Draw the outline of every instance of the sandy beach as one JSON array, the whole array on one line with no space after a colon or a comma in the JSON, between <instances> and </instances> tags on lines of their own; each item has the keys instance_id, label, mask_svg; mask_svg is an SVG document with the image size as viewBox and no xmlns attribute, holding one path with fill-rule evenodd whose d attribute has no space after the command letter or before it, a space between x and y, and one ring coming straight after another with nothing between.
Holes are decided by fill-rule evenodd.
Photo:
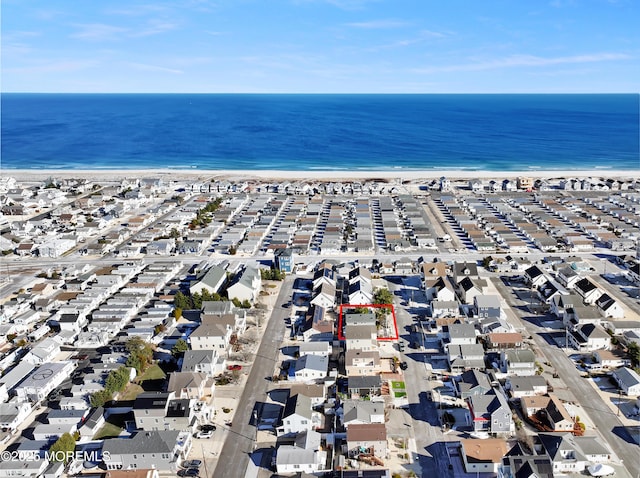
<instances>
[{"instance_id":1,"label":"sandy beach","mask_svg":"<svg viewBox=\"0 0 640 478\"><path fill-rule=\"evenodd\" d=\"M66 170L44 169L40 170L26 169L4 169L1 174L6 177L13 177L19 180L30 181L43 180L49 178L91 178L98 181L116 180L135 177L160 177L166 179L185 179L270 180L304 180L311 181L378 180L390 181L394 180L416 182L438 178L444 176L451 180L513 178L521 176L545 179L564 178L622 178L627 179L640 178L640 170L612 170L606 169L584 170L533 170L511 171L461 170L357 170L353 171L345 170L284 171L280 170L253 170L249 171L233 170L186 170L172 169L136 170Z\"/></svg>"}]
</instances>

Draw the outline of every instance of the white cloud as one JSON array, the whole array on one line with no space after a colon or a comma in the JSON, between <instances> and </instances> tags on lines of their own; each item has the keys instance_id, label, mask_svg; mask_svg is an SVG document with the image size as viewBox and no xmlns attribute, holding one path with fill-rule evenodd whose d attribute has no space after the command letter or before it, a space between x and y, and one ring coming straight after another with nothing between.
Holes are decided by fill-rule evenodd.
<instances>
[{"instance_id":1,"label":"white cloud","mask_svg":"<svg viewBox=\"0 0 640 478\"><path fill-rule=\"evenodd\" d=\"M96 41L115 40L121 38L123 34L127 33L129 29L112 25L97 23L92 23L90 24L76 24L78 31L70 35L73 38L75 38L92 41Z\"/></svg>"},{"instance_id":2,"label":"white cloud","mask_svg":"<svg viewBox=\"0 0 640 478\"><path fill-rule=\"evenodd\" d=\"M180 25L178 23L155 19L151 19L146 26L139 30L132 32L130 36L135 37L140 37L156 35L177 29Z\"/></svg>"},{"instance_id":3,"label":"white cloud","mask_svg":"<svg viewBox=\"0 0 640 478\"><path fill-rule=\"evenodd\" d=\"M413 72L425 74L436 73L464 71L478 71L517 67L541 67L559 65L589 63L632 59L630 55L618 53L598 53L594 54L580 55L547 58L530 55L515 55L494 60L474 62L461 64L445 65L412 69Z\"/></svg>"},{"instance_id":4,"label":"white cloud","mask_svg":"<svg viewBox=\"0 0 640 478\"><path fill-rule=\"evenodd\" d=\"M349 27L364 29L388 29L399 28L407 26L407 22L400 21L394 20L375 20L371 21L359 22L346 23L345 25Z\"/></svg>"},{"instance_id":5,"label":"white cloud","mask_svg":"<svg viewBox=\"0 0 640 478\"><path fill-rule=\"evenodd\" d=\"M37 74L48 73L66 73L89 69L98 66L99 62L95 60L60 60L56 61L40 61L30 65L12 68L4 68L5 73Z\"/></svg>"}]
</instances>

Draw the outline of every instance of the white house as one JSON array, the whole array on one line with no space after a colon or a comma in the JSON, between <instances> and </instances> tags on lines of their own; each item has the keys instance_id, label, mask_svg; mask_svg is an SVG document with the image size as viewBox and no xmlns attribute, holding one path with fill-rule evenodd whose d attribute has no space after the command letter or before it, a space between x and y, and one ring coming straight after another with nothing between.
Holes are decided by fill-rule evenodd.
<instances>
[{"instance_id":1,"label":"white house","mask_svg":"<svg viewBox=\"0 0 640 478\"><path fill-rule=\"evenodd\" d=\"M298 474L300 473L313 475L326 469L327 453L321 446L321 435L317 432L310 430L301 433L297 435L293 445L283 444L277 448L275 461L276 465L276 470L279 475Z\"/></svg>"},{"instance_id":2,"label":"white house","mask_svg":"<svg viewBox=\"0 0 640 478\"><path fill-rule=\"evenodd\" d=\"M327 356L306 355L300 357L296 362L293 371L293 375L291 378L296 381L305 382L324 379L327 375L329 359Z\"/></svg>"},{"instance_id":3,"label":"white house","mask_svg":"<svg viewBox=\"0 0 640 478\"><path fill-rule=\"evenodd\" d=\"M60 352L61 348L59 342L53 338L48 338L43 340L29 351L22 359L23 360L36 365L40 365L52 361Z\"/></svg>"},{"instance_id":4,"label":"white house","mask_svg":"<svg viewBox=\"0 0 640 478\"><path fill-rule=\"evenodd\" d=\"M640 396L640 375L633 370L627 367L623 367L612 372L612 377L616 380L623 394L630 396Z\"/></svg>"},{"instance_id":5,"label":"white house","mask_svg":"<svg viewBox=\"0 0 640 478\"><path fill-rule=\"evenodd\" d=\"M261 277L260 272L256 268L247 266L240 274L236 281L232 285L227 288L228 297L231 299L236 298L242 301L246 300L253 304L259 293L261 285Z\"/></svg>"}]
</instances>

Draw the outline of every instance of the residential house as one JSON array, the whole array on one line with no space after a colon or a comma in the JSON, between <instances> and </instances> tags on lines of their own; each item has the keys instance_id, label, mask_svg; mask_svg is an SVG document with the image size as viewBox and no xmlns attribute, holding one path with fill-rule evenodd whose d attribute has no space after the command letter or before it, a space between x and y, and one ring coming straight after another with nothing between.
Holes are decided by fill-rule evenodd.
<instances>
[{"instance_id":1,"label":"residential house","mask_svg":"<svg viewBox=\"0 0 640 478\"><path fill-rule=\"evenodd\" d=\"M281 424L276 430L278 436L285 436L310 431L319 424L318 413L313 411L310 398L300 394L294 394L288 398L284 409Z\"/></svg>"},{"instance_id":2,"label":"residential house","mask_svg":"<svg viewBox=\"0 0 640 478\"><path fill-rule=\"evenodd\" d=\"M206 395L211 393L211 385L208 385L208 379L206 373L200 372L171 372L169 376L167 391L171 393L175 394L176 398L200 400Z\"/></svg>"},{"instance_id":3,"label":"residential house","mask_svg":"<svg viewBox=\"0 0 640 478\"><path fill-rule=\"evenodd\" d=\"M345 356L345 366L347 376L366 375L374 375L380 373L382 370L380 359L380 354L377 349L366 351L358 349L347 349Z\"/></svg>"},{"instance_id":4,"label":"residential house","mask_svg":"<svg viewBox=\"0 0 640 478\"><path fill-rule=\"evenodd\" d=\"M607 318L620 319L624 317L624 310L618 301L617 301L607 293L603 293L594 303L599 310L603 317Z\"/></svg>"},{"instance_id":5,"label":"residential house","mask_svg":"<svg viewBox=\"0 0 640 478\"><path fill-rule=\"evenodd\" d=\"M582 298L583 302L588 305L593 305L600 297L604 292L595 284L591 280L587 278L583 278L576 282L574 286L574 289L578 295Z\"/></svg>"},{"instance_id":6,"label":"residential house","mask_svg":"<svg viewBox=\"0 0 640 478\"><path fill-rule=\"evenodd\" d=\"M490 333L485 335L485 342L488 349L499 350L517 348L523 347L523 337L521 333L515 332L506 332L504 333Z\"/></svg>"},{"instance_id":7,"label":"residential house","mask_svg":"<svg viewBox=\"0 0 640 478\"><path fill-rule=\"evenodd\" d=\"M475 262L454 262L452 269L453 278L456 283L458 283L464 278L469 278L476 279L479 277L477 265Z\"/></svg>"},{"instance_id":8,"label":"residential house","mask_svg":"<svg viewBox=\"0 0 640 478\"><path fill-rule=\"evenodd\" d=\"M547 455L530 454L526 453L520 444L516 443L508 453L503 458L502 462L498 468L498 476L502 478L554 478L552 461Z\"/></svg>"},{"instance_id":9,"label":"residential house","mask_svg":"<svg viewBox=\"0 0 640 478\"><path fill-rule=\"evenodd\" d=\"M328 374L328 367L329 359L327 356L305 355L296 360L295 367L292 367L290 374L290 379L296 381L307 382L324 379Z\"/></svg>"},{"instance_id":10,"label":"residential house","mask_svg":"<svg viewBox=\"0 0 640 478\"><path fill-rule=\"evenodd\" d=\"M526 283L532 288L536 288L548 280L547 279L544 273L537 265L533 265L524 271L523 277L524 277Z\"/></svg>"},{"instance_id":11,"label":"residential house","mask_svg":"<svg viewBox=\"0 0 640 478\"><path fill-rule=\"evenodd\" d=\"M215 350L221 355L225 353L231 343L234 334L235 316L232 314L223 316L215 317L200 325L189 335L188 340L192 350Z\"/></svg>"},{"instance_id":12,"label":"residential house","mask_svg":"<svg viewBox=\"0 0 640 478\"><path fill-rule=\"evenodd\" d=\"M367 305L373 303L373 291L371 283L365 280L362 280L358 278L348 284L347 295L349 304L358 305Z\"/></svg>"},{"instance_id":13,"label":"residential house","mask_svg":"<svg viewBox=\"0 0 640 478\"><path fill-rule=\"evenodd\" d=\"M474 302L475 298L483 294L487 287L486 280L477 278L463 277L460 281L456 283L456 290L461 301L466 304L470 304Z\"/></svg>"},{"instance_id":14,"label":"residential house","mask_svg":"<svg viewBox=\"0 0 640 478\"><path fill-rule=\"evenodd\" d=\"M574 292L571 292L567 295L557 295L552 298L550 305L550 311L557 317L562 319L565 315L565 311L574 307L583 305L582 298Z\"/></svg>"},{"instance_id":15,"label":"residential house","mask_svg":"<svg viewBox=\"0 0 640 478\"><path fill-rule=\"evenodd\" d=\"M130 438L113 438L104 440L102 451L103 455L110 458L104 462L107 470L153 469L177 472L178 464L187 458L192 446L191 434L174 430L160 430L158 431L139 431Z\"/></svg>"},{"instance_id":16,"label":"residential house","mask_svg":"<svg viewBox=\"0 0 640 478\"><path fill-rule=\"evenodd\" d=\"M590 352L601 349L609 349L611 346L611 337L607 333L600 325L589 323L585 324L579 325L573 330L568 330L568 343L574 348L582 352Z\"/></svg>"},{"instance_id":17,"label":"residential house","mask_svg":"<svg viewBox=\"0 0 640 478\"><path fill-rule=\"evenodd\" d=\"M462 323L455 323L447 326L445 333L445 337L450 345L476 344L477 339L475 328L472 324Z\"/></svg>"},{"instance_id":18,"label":"residential house","mask_svg":"<svg viewBox=\"0 0 640 478\"><path fill-rule=\"evenodd\" d=\"M105 411L103 407L98 407L91 410L86 418L82 423L79 429L81 439L86 439L91 440L98 432L103 426L105 422Z\"/></svg>"},{"instance_id":19,"label":"residential house","mask_svg":"<svg viewBox=\"0 0 640 478\"><path fill-rule=\"evenodd\" d=\"M342 402L342 412L337 414L341 417L341 422L346 429L355 424L372 424L374 423L381 424L385 423L385 409L384 402L377 402L347 399Z\"/></svg>"},{"instance_id":20,"label":"residential house","mask_svg":"<svg viewBox=\"0 0 640 478\"><path fill-rule=\"evenodd\" d=\"M460 439L460 446L461 456L465 472L468 473L496 473L508 448L506 440L498 438L490 438L485 440L475 439Z\"/></svg>"},{"instance_id":21,"label":"residential house","mask_svg":"<svg viewBox=\"0 0 640 478\"><path fill-rule=\"evenodd\" d=\"M576 283L582 278L578 272L574 269L568 265L559 268L556 274L556 277L559 283L567 289L573 289Z\"/></svg>"},{"instance_id":22,"label":"residential house","mask_svg":"<svg viewBox=\"0 0 640 478\"><path fill-rule=\"evenodd\" d=\"M204 373L209 377L213 377L224 370L224 359L220 356L216 350L187 350L183 355L181 372L200 372Z\"/></svg>"},{"instance_id":23,"label":"residential house","mask_svg":"<svg viewBox=\"0 0 640 478\"><path fill-rule=\"evenodd\" d=\"M227 294L230 299L236 298L241 301L247 301L252 304L254 303L258 296L261 286L261 276L259 270L253 267L247 266L236 278L235 282L227 288Z\"/></svg>"},{"instance_id":24,"label":"residential house","mask_svg":"<svg viewBox=\"0 0 640 478\"><path fill-rule=\"evenodd\" d=\"M205 272L198 276L196 276L196 280L190 284L190 294L200 293L201 294L203 290L207 290L210 293L219 293L227 280L227 271L220 266L214 265Z\"/></svg>"},{"instance_id":25,"label":"residential house","mask_svg":"<svg viewBox=\"0 0 640 478\"><path fill-rule=\"evenodd\" d=\"M450 301L438 300L431 300L430 306L431 312L431 318L450 317L458 317L460 314L460 304L455 300Z\"/></svg>"},{"instance_id":26,"label":"residential house","mask_svg":"<svg viewBox=\"0 0 640 478\"><path fill-rule=\"evenodd\" d=\"M319 282L319 286L315 288L313 293L313 297L310 302L311 305L325 309L331 309L335 306L336 300L336 289L335 284L324 282Z\"/></svg>"},{"instance_id":27,"label":"residential house","mask_svg":"<svg viewBox=\"0 0 640 478\"><path fill-rule=\"evenodd\" d=\"M326 309L322 307L313 305L310 308L305 318L305 320L297 335L301 332L304 340L307 341L323 341L332 342L334 336L333 332L334 326L334 321L330 319L326 313Z\"/></svg>"},{"instance_id":28,"label":"residential house","mask_svg":"<svg viewBox=\"0 0 640 478\"><path fill-rule=\"evenodd\" d=\"M317 269L314 273L314 276L312 281L314 290L318 289L322 284L327 284L333 286L335 289L336 283L336 275L332 265L326 263L322 263Z\"/></svg>"},{"instance_id":29,"label":"residential house","mask_svg":"<svg viewBox=\"0 0 640 478\"><path fill-rule=\"evenodd\" d=\"M501 306L499 297L496 295L479 295L474 298L474 307L477 317L482 318L499 319L501 315Z\"/></svg>"},{"instance_id":30,"label":"residential house","mask_svg":"<svg viewBox=\"0 0 640 478\"><path fill-rule=\"evenodd\" d=\"M13 401L8 403L0 403L0 428L12 431L16 430L27 418L33 409L30 404L26 402Z\"/></svg>"},{"instance_id":31,"label":"residential house","mask_svg":"<svg viewBox=\"0 0 640 478\"><path fill-rule=\"evenodd\" d=\"M472 395L467 400L469 408L469 414L474 432L484 432L492 434L505 434L512 433L515 428L512 419L512 414L507 401L502 392L497 389L493 389L485 395Z\"/></svg>"},{"instance_id":32,"label":"residential house","mask_svg":"<svg viewBox=\"0 0 640 478\"><path fill-rule=\"evenodd\" d=\"M296 394L300 394L308 397L311 401L311 406L314 408L320 406L325 402L327 391L327 387L324 383L314 384L292 383L289 388L289 396L292 396Z\"/></svg>"},{"instance_id":33,"label":"residential house","mask_svg":"<svg viewBox=\"0 0 640 478\"><path fill-rule=\"evenodd\" d=\"M455 291L448 278L446 277L438 277L433 279L429 278L425 280L425 292L428 300L433 300L452 301L456 300L456 296Z\"/></svg>"},{"instance_id":34,"label":"residential house","mask_svg":"<svg viewBox=\"0 0 640 478\"><path fill-rule=\"evenodd\" d=\"M285 273L291 273L293 270L294 261L293 250L290 248L282 248L276 250L274 254L274 262L275 268Z\"/></svg>"},{"instance_id":35,"label":"residential house","mask_svg":"<svg viewBox=\"0 0 640 478\"><path fill-rule=\"evenodd\" d=\"M524 376L530 376L535 375L536 369L534 353L528 349L509 349L501 352L500 360L502 369L507 375Z\"/></svg>"},{"instance_id":36,"label":"residential house","mask_svg":"<svg viewBox=\"0 0 640 478\"><path fill-rule=\"evenodd\" d=\"M539 395L544 395L548 393L548 385L545 378L539 375L533 375L531 376L519 376L507 377L505 385L505 389L508 390L512 398L517 398L529 397Z\"/></svg>"},{"instance_id":37,"label":"residential house","mask_svg":"<svg viewBox=\"0 0 640 478\"><path fill-rule=\"evenodd\" d=\"M31 349L21 360L37 365L41 365L45 363L52 362L55 357L60 353L60 342L53 338L46 338Z\"/></svg>"},{"instance_id":38,"label":"residential house","mask_svg":"<svg viewBox=\"0 0 640 478\"><path fill-rule=\"evenodd\" d=\"M133 412L137 428L148 431L167 430L192 431L195 424L195 419L194 410L189 399L175 399L173 392L143 392L136 397L133 406Z\"/></svg>"},{"instance_id":39,"label":"residential house","mask_svg":"<svg viewBox=\"0 0 640 478\"><path fill-rule=\"evenodd\" d=\"M357 376L348 377L347 387L349 397L353 399L367 397L377 396L381 394L382 383L381 375Z\"/></svg>"},{"instance_id":40,"label":"residential house","mask_svg":"<svg viewBox=\"0 0 640 478\"><path fill-rule=\"evenodd\" d=\"M21 400L30 400L33 402L39 402L43 400L66 379L70 377L75 367L75 363L71 361L62 361L60 362L46 363L41 365L31 372L20 384L15 387L15 392Z\"/></svg>"},{"instance_id":41,"label":"residential house","mask_svg":"<svg viewBox=\"0 0 640 478\"><path fill-rule=\"evenodd\" d=\"M609 350L601 349L594 351L593 356L595 363L589 364L591 369L601 370L612 369L620 367L628 367L632 364L628 354L618 349Z\"/></svg>"},{"instance_id":42,"label":"residential house","mask_svg":"<svg viewBox=\"0 0 640 478\"><path fill-rule=\"evenodd\" d=\"M371 424L354 424L348 427L346 440L348 455L352 457L356 457L362 454L371 455L379 459L388 458L387 433L385 423L373 423Z\"/></svg>"},{"instance_id":43,"label":"residential house","mask_svg":"<svg viewBox=\"0 0 640 478\"><path fill-rule=\"evenodd\" d=\"M421 265L421 278L422 284L424 289L427 289L426 282L433 279L441 277L443 278L448 276L450 269L447 263L443 262L426 262Z\"/></svg>"},{"instance_id":44,"label":"residential house","mask_svg":"<svg viewBox=\"0 0 640 478\"><path fill-rule=\"evenodd\" d=\"M346 325L344 328L344 337L346 350L351 350L372 351L378 349L377 340L377 329L375 325Z\"/></svg>"},{"instance_id":45,"label":"residential house","mask_svg":"<svg viewBox=\"0 0 640 478\"><path fill-rule=\"evenodd\" d=\"M541 451L549 457L553 465L553 470L554 476L566 473L582 473L589 464L589 462L580 447L578 438L567 432L568 433L539 433L538 438L541 445Z\"/></svg>"},{"instance_id":46,"label":"residential house","mask_svg":"<svg viewBox=\"0 0 640 478\"><path fill-rule=\"evenodd\" d=\"M484 347L480 344L464 344L460 345L454 344L448 344L448 362L450 371L455 374L461 373L466 370L475 369L485 369L484 354Z\"/></svg>"},{"instance_id":47,"label":"residential house","mask_svg":"<svg viewBox=\"0 0 640 478\"><path fill-rule=\"evenodd\" d=\"M13 477L27 478L44 476L43 475L49 465L49 460L40 459L36 460L31 460L27 461L23 460L4 460L0 461L0 477L6 478Z\"/></svg>"},{"instance_id":48,"label":"residential house","mask_svg":"<svg viewBox=\"0 0 640 478\"><path fill-rule=\"evenodd\" d=\"M474 369L466 371L460 376L459 380L454 380L454 385L457 390L457 394L461 399L465 400L471 396L476 395L483 395L489 392L492 388L488 375L482 371Z\"/></svg>"},{"instance_id":49,"label":"residential house","mask_svg":"<svg viewBox=\"0 0 640 478\"><path fill-rule=\"evenodd\" d=\"M277 447L275 461L276 470L279 475L296 474L307 474L312 475L325 470L327 459L327 451L323 450L321 446L321 435L314 431L310 430L299 433L296 437L293 444L282 444Z\"/></svg>"},{"instance_id":50,"label":"residential house","mask_svg":"<svg viewBox=\"0 0 640 478\"><path fill-rule=\"evenodd\" d=\"M612 376L617 383L622 393L629 396L640 396L640 375L632 369L627 367L623 367L616 370L612 371Z\"/></svg>"},{"instance_id":51,"label":"residential house","mask_svg":"<svg viewBox=\"0 0 640 478\"><path fill-rule=\"evenodd\" d=\"M525 417L532 417L538 422L548 431L561 432L565 431L572 432L575 427L575 422L559 399L553 394L547 395L534 395L521 397L520 403L522 411Z\"/></svg>"}]
</instances>

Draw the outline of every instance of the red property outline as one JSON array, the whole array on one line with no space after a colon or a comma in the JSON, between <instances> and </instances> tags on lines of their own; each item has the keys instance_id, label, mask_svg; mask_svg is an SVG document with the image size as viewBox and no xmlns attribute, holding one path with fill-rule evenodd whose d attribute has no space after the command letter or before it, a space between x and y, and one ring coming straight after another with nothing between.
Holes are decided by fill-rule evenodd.
<instances>
[{"instance_id":1,"label":"red property outline","mask_svg":"<svg viewBox=\"0 0 640 478\"><path fill-rule=\"evenodd\" d=\"M367 308L390 308L393 321L393 327L395 331L395 336L391 337L387 337L377 338L378 341L397 341L399 338L399 336L396 318L395 311L393 304L341 304L339 312L338 335L338 340L345 340L343 332L343 309L360 308L366 307Z\"/></svg>"}]
</instances>

